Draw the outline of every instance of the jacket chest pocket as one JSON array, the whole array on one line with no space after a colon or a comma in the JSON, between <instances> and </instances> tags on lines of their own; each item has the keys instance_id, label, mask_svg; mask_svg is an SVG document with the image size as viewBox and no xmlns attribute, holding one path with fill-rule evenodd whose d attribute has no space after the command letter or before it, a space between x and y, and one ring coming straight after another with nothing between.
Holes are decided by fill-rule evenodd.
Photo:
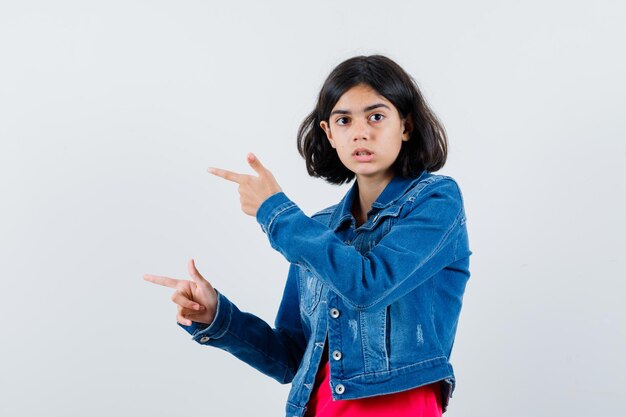
<instances>
[{"instance_id":1,"label":"jacket chest pocket","mask_svg":"<svg viewBox=\"0 0 626 417\"><path fill-rule=\"evenodd\" d=\"M300 309L308 315L312 314L318 305L321 297L323 283L310 271L301 267L299 279Z\"/></svg>"},{"instance_id":2,"label":"jacket chest pocket","mask_svg":"<svg viewBox=\"0 0 626 417\"><path fill-rule=\"evenodd\" d=\"M362 254L372 250L391 229L398 220L401 213L402 207L400 206L393 206L383 210L375 215L371 220L360 228L362 239L359 241L355 240L355 245Z\"/></svg>"}]
</instances>

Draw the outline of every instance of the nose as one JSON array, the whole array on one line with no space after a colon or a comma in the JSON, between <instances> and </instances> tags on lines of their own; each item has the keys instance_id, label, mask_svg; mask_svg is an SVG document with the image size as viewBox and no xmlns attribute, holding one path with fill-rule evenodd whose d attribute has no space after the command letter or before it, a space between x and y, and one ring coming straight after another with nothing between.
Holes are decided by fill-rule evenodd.
<instances>
[{"instance_id":1,"label":"nose","mask_svg":"<svg viewBox=\"0 0 626 417\"><path fill-rule=\"evenodd\" d=\"M353 141L357 141L362 139L364 140L368 140L370 136L370 127L366 120L357 119L353 121L353 130L352 134L353 138Z\"/></svg>"}]
</instances>

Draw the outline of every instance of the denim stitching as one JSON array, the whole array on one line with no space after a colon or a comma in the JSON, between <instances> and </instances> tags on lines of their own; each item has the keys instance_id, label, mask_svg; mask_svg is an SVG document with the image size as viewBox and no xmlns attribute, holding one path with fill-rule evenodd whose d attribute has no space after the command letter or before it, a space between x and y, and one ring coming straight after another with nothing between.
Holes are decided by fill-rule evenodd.
<instances>
[{"instance_id":1,"label":"denim stitching","mask_svg":"<svg viewBox=\"0 0 626 417\"><path fill-rule=\"evenodd\" d=\"M217 333L211 338L215 338L218 339L223 337L229 331L232 320L232 314L233 304L229 302L229 311L227 316L227 320L226 324L223 324Z\"/></svg>"},{"instance_id":2,"label":"denim stitching","mask_svg":"<svg viewBox=\"0 0 626 417\"><path fill-rule=\"evenodd\" d=\"M274 221L279 215L288 210L296 207L295 203L294 203L290 201L285 203L284 203L276 208L268 223L267 228L268 234L271 234L271 228L274 222Z\"/></svg>"},{"instance_id":3,"label":"denim stitching","mask_svg":"<svg viewBox=\"0 0 626 417\"><path fill-rule=\"evenodd\" d=\"M436 357L401 367L395 368L393 372L394 373L401 370L412 368L418 368L422 367L422 364L426 364L430 362L438 361L443 360L447 361L449 359L444 355ZM385 375L391 372L385 372L375 371L373 372L364 372L360 374L353 377L347 378L343 378L342 381L350 381L356 379L361 379L365 376Z\"/></svg>"}]
</instances>

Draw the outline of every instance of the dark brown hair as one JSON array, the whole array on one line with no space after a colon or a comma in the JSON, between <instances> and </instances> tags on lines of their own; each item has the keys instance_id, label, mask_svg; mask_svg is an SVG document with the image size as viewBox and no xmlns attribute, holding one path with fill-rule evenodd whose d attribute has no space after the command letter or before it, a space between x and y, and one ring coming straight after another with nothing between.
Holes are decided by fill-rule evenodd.
<instances>
[{"instance_id":1,"label":"dark brown hair","mask_svg":"<svg viewBox=\"0 0 626 417\"><path fill-rule=\"evenodd\" d=\"M307 116L298 129L297 142L298 150L305 160L309 175L323 178L332 184L341 184L352 180L355 174L346 168L339 159L336 150L331 147L324 131L320 126L321 121L329 121L330 112L343 94L356 85L367 85L394 104L401 118L409 118L408 125L412 127L409 140L403 143L399 154L393 166L396 175L409 178L418 176L422 171L435 172L443 167L447 157L447 139L444 127L426 103L414 79L409 75L396 63L387 57L379 55L353 57L339 64L329 75L321 89L315 109Z\"/></svg>"}]
</instances>

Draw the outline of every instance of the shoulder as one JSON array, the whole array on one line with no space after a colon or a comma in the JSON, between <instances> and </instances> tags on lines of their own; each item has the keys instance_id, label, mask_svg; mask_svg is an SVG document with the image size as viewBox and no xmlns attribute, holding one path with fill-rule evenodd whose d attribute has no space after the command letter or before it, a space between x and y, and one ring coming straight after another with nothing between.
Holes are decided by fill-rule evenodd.
<instances>
[{"instance_id":1,"label":"shoulder","mask_svg":"<svg viewBox=\"0 0 626 417\"><path fill-rule=\"evenodd\" d=\"M328 223L328 222L336 210L339 204L336 204L331 206L317 212L312 215L311 217L321 223Z\"/></svg>"},{"instance_id":2,"label":"shoulder","mask_svg":"<svg viewBox=\"0 0 626 417\"><path fill-rule=\"evenodd\" d=\"M462 204L462 194L458 182L453 178L449 176L429 173L426 173L415 179L400 200L404 203L408 202L411 203L439 195L444 195L448 197L460 201Z\"/></svg>"},{"instance_id":3,"label":"shoulder","mask_svg":"<svg viewBox=\"0 0 626 417\"><path fill-rule=\"evenodd\" d=\"M427 173L416 180L396 204L403 207L399 210L403 212L403 216L432 216L438 218L453 218L460 219L463 223L465 216L464 202L459 184L454 178L445 175L433 174Z\"/></svg>"}]
</instances>

